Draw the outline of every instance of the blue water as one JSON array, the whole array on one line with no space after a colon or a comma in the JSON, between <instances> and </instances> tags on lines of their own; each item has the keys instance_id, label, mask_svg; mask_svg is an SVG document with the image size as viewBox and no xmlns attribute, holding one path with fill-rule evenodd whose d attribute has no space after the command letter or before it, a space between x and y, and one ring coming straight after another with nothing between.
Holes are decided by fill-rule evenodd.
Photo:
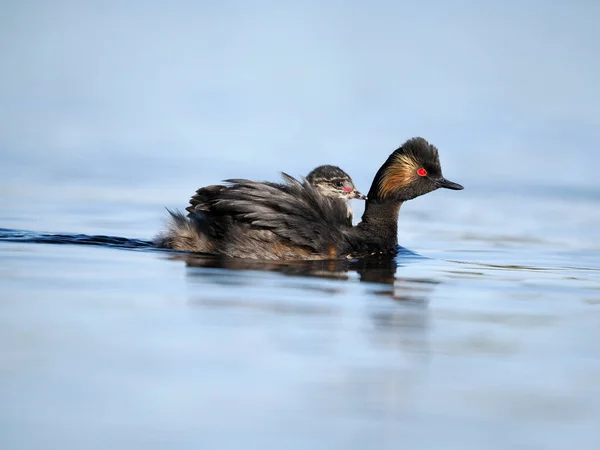
<instances>
[{"instance_id":1,"label":"blue water","mask_svg":"<svg viewBox=\"0 0 600 450\"><path fill-rule=\"evenodd\" d=\"M598 55L600 2L349 1L103 2L0 1L0 450L48 449L288 449L596 450L600 448L600 151L600 59ZM463 192L437 191L402 206L398 240L405 250L394 260L267 264L215 259L157 250L148 245L170 208L184 208L196 188L231 177L275 180L279 169L298 177L320 164L339 164L363 193L391 151L412 136L423 136L439 147L444 176L465 186ZM360 217L364 205L353 200L354 217Z\"/></svg>"},{"instance_id":2,"label":"blue water","mask_svg":"<svg viewBox=\"0 0 600 450\"><path fill-rule=\"evenodd\" d=\"M32 186L16 179L2 183L0 222L0 434L4 449L52 448L387 448L596 449L600 443L600 197L596 190L474 184L460 192L438 191L405 204L400 214L400 244L408 250L393 260L267 264L215 259L152 249L147 242L160 227L165 207L184 207L188 196L167 184L126 187L92 180L83 185L79 181L45 182ZM354 200L355 216L360 216L363 204Z\"/></svg>"}]
</instances>

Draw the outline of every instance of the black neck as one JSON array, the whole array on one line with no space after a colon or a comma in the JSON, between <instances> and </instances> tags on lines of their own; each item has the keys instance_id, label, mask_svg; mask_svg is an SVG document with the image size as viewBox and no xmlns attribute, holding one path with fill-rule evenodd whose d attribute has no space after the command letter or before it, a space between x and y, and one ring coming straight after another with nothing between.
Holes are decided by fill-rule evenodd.
<instances>
[{"instance_id":1,"label":"black neck","mask_svg":"<svg viewBox=\"0 0 600 450\"><path fill-rule=\"evenodd\" d=\"M373 252L390 252L395 251L397 245L398 217L399 212L402 202L395 200L382 200L374 198L369 198L366 203L365 210L361 221L355 229L358 234L356 245L356 251Z\"/></svg>"},{"instance_id":2,"label":"black neck","mask_svg":"<svg viewBox=\"0 0 600 450\"><path fill-rule=\"evenodd\" d=\"M397 246L398 220L399 211L403 201L394 196L396 198L380 198L380 182L387 167L392 164L394 152L381 167L376 174L371 185L367 198L364 212L360 223L352 230L355 238L352 244L353 250L358 254L362 253L366 254L384 252L395 252Z\"/></svg>"},{"instance_id":3,"label":"black neck","mask_svg":"<svg viewBox=\"0 0 600 450\"><path fill-rule=\"evenodd\" d=\"M361 222L370 225L386 225L395 234L397 233L398 213L403 202L395 200L390 200L368 199L365 206L365 210L362 217Z\"/></svg>"}]
</instances>

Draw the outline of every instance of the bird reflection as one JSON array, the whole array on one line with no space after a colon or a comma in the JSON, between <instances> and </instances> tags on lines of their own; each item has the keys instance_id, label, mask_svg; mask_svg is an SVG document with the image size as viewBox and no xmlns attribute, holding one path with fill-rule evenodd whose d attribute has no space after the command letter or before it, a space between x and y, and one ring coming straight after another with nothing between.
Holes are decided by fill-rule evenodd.
<instances>
[{"instance_id":1,"label":"bird reflection","mask_svg":"<svg viewBox=\"0 0 600 450\"><path fill-rule=\"evenodd\" d=\"M194 282L241 287L246 295L240 296L238 291L223 290L224 295L207 295L206 290L195 290L190 300L191 304L205 308L223 308L241 310L263 311L278 315L333 317L339 317L344 314L344 303L325 301L328 296L357 294L355 280L365 284L359 295L364 298L365 316L360 315L366 319L364 331L372 343L380 348L408 350L412 353L421 354L427 353L428 304L431 293L440 282L427 278L401 277L403 267L428 259L401 248L396 256L385 256L381 255L352 260L306 261L266 261L220 257L198 254L171 254L170 258L185 262L189 279ZM275 272L291 278L275 285L278 293L274 299L259 289L254 296L248 288L265 283L264 276L235 276L234 272L251 271ZM346 280L350 283L313 283L302 281L298 278ZM292 295L305 291L308 295L299 301L296 297L286 298L285 291L291 289ZM377 300L391 298L393 303Z\"/></svg>"},{"instance_id":2,"label":"bird reflection","mask_svg":"<svg viewBox=\"0 0 600 450\"><path fill-rule=\"evenodd\" d=\"M389 296L397 300L419 302L426 301L427 296L423 291L423 286L427 285L432 286L439 282L428 279L419 280L397 277L400 268L411 263L427 259L402 247L398 247L397 255L377 255L364 258L348 260L329 260L299 261L295 260L283 261L271 261L221 257L209 255L188 253L184 254L179 253L170 255L171 259L184 261L189 270L188 275L195 278L211 279L220 283L235 284L243 284L250 281L230 276L232 273L221 273L217 274L213 271L195 270L199 269L224 269L234 271L255 271L276 272L286 276L319 278L341 280L356 279L351 274L356 273L360 282L371 283L376 283L380 285L373 293L379 295ZM321 287L321 289L337 290L334 288L327 288ZM415 282L420 286L415 289Z\"/></svg>"}]
</instances>

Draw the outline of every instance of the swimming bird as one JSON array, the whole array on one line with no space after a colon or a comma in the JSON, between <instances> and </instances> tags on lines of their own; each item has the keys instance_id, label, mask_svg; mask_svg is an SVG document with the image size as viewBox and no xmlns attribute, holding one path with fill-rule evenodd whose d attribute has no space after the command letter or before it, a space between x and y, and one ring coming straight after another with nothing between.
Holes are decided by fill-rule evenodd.
<instances>
[{"instance_id":1,"label":"swimming bird","mask_svg":"<svg viewBox=\"0 0 600 450\"><path fill-rule=\"evenodd\" d=\"M189 217L172 213L172 220L166 232L158 236L155 243L161 247L218 254L223 256L271 260L355 258L377 254L395 254L397 250L398 218L401 205L405 202L440 188L463 190L462 186L443 177L437 148L419 136L408 140L391 154L375 175L367 197L365 210L360 223L355 226L348 225L345 204L337 199L325 196L308 181L301 182L283 173L285 184L258 182L242 179L224 180L228 184L207 195L192 208Z\"/></svg>"}]
</instances>

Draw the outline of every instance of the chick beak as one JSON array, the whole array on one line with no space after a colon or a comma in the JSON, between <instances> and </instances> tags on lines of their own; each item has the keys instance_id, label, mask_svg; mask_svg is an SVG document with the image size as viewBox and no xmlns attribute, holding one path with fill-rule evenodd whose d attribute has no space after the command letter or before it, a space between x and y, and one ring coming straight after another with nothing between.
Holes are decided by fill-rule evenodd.
<instances>
[{"instance_id":1,"label":"chick beak","mask_svg":"<svg viewBox=\"0 0 600 450\"><path fill-rule=\"evenodd\" d=\"M350 198L355 198L361 200L366 200L367 198L367 196L361 193L356 189L354 189L351 194Z\"/></svg>"},{"instance_id":2,"label":"chick beak","mask_svg":"<svg viewBox=\"0 0 600 450\"><path fill-rule=\"evenodd\" d=\"M435 181L440 188L445 188L455 190L463 190L464 188L463 186L457 183L455 183L446 179L443 177Z\"/></svg>"}]
</instances>

